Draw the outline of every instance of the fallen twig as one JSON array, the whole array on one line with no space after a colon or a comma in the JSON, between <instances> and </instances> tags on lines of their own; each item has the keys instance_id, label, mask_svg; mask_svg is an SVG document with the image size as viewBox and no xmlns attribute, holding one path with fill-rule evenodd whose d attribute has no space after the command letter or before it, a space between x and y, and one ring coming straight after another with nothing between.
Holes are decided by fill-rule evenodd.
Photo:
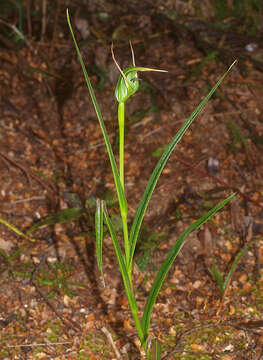
<instances>
[{"instance_id":1,"label":"fallen twig","mask_svg":"<svg viewBox=\"0 0 263 360\"><path fill-rule=\"evenodd\" d=\"M106 329L108 328L102 327L102 331L106 336L116 355L117 359L121 359L121 356L112 338L112 337L111 333Z\"/></svg>"},{"instance_id":2,"label":"fallen twig","mask_svg":"<svg viewBox=\"0 0 263 360\"><path fill-rule=\"evenodd\" d=\"M29 178L32 178L42 185L45 189L49 192L55 193L56 191L54 184L50 183L48 183L32 172L29 168L24 165L21 164L7 155L1 152L0 153L0 157L4 158L2 159L9 162L13 165L17 167L24 172L27 178L30 185L31 185L31 179Z\"/></svg>"},{"instance_id":3,"label":"fallen twig","mask_svg":"<svg viewBox=\"0 0 263 360\"><path fill-rule=\"evenodd\" d=\"M64 342L61 342L39 343L26 344L10 345L5 345L9 348L14 348L29 347L46 346L52 346L68 344L72 344L72 341L68 341Z\"/></svg>"},{"instance_id":4,"label":"fallen twig","mask_svg":"<svg viewBox=\"0 0 263 360\"><path fill-rule=\"evenodd\" d=\"M186 161L181 159L180 157L176 156L176 160L185 166L191 169L192 170L197 172L211 179L216 183L218 183L231 190L237 193L242 197L248 201L253 203L259 207L263 209L263 204L254 199L250 197L246 194L239 190L239 188L230 185L226 182L222 180L215 176L210 175L208 171L203 170L199 168L194 167L194 166Z\"/></svg>"}]
</instances>

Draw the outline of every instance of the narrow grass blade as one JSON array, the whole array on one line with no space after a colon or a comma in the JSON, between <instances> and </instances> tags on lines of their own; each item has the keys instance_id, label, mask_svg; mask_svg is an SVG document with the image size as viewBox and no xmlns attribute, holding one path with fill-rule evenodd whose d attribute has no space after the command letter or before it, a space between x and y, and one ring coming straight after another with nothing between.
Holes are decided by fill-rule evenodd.
<instances>
[{"instance_id":1,"label":"narrow grass blade","mask_svg":"<svg viewBox=\"0 0 263 360\"><path fill-rule=\"evenodd\" d=\"M190 73L187 77L184 82L185 83L191 79L192 77L197 76L201 73L202 69L212 60L218 57L219 52L216 50L211 52L205 57L203 59Z\"/></svg>"},{"instance_id":2,"label":"narrow grass blade","mask_svg":"<svg viewBox=\"0 0 263 360\"><path fill-rule=\"evenodd\" d=\"M151 314L157 297L165 278L171 266L176 258L182 247L188 235L192 232L197 229L203 224L214 214L219 210L232 199L235 194L232 194L218 204L212 209L203 216L188 227L177 240L175 244L168 254L166 258L160 268L156 276L146 303L142 320L142 328L144 333L147 334L149 327Z\"/></svg>"},{"instance_id":3,"label":"narrow grass blade","mask_svg":"<svg viewBox=\"0 0 263 360\"><path fill-rule=\"evenodd\" d=\"M157 360L161 360L161 346L159 341L157 340L155 340L154 343L154 359Z\"/></svg>"},{"instance_id":4,"label":"narrow grass blade","mask_svg":"<svg viewBox=\"0 0 263 360\"><path fill-rule=\"evenodd\" d=\"M164 152L157 164L150 178L144 193L141 201L139 205L134 219L132 225L130 233L130 240L131 248L129 265L129 269L131 268L135 249L141 225L148 205L155 187L163 169L167 162L172 152L186 131L210 98L221 83L232 68L236 62L236 60L218 81L208 94L196 108L194 111L179 130Z\"/></svg>"},{"instance_id":5,"label":"narrow grass blade","mask_svg":"<svg viewBox=\"0 0 263 360\"><path fill-rule=\"evenodd\" d=\"M29 234L35 231L40 228L42 228L49 225L52 225L60 223L67 223L71 221L74 221L81 217L83 213L83 209L81 208L71 208L67 209L64 209L59 211L53 215L47 217L39 221L29 228L26 233Z\"/></svg>"},{"instance_id":6,"label":"narrow grass blade","mask_svg":"<svg viewBox=\"0 0 263 360\"><path fill-rule=\"evenodd\" d=\"M19 256L25 249L25 248L26 247L22 246L15 251L9 255L5 250L1 249L0 250L0 255L4 258L8 265L8 266L12 267L13 260ZM2 271L0 272L1 274L2 272ZM5 268L4 271L6 270Z\"/></svg>"},{"instance_id":7,"label":"narrow grass blade","mask_svg":"<svg viewBox=\"0 0 263 360\"><path fill-rule=\"evenodd\" d=\"M125 262L120 246L118 241L117 236L112 223L108 214L107 211L105 204L104 203L103 210L104 216L104 220L108 227L113 243L116 255L118 260L119 266L123 280L127 297L129 302L130 307L136 327L139 338L141 342L141 344L144 340L144 336L138 316L138 310L136 300L131 287L130 281Z\"/></svg>"},{"instance_id":8,"label":"narrow grass blade","mask_svg":"<svg viewBox=\"0 0 263 360\"><path fill-rule=\"evenodd\" d=\"M218 268L215 262L213 259L212 268L211 272L215 280L219 287L221 298L224 294L224 280L222 274Z\"/></svg>"},{"instance_id":9,"label":"narrow grass blade","mask_svg":"<svg viewBox=\"0 0 263 360\"><path fill-rule=\"evenodd\" d=\"M232 265L227 275L223 284L223 291L222 296L223 296L228 286L234 272L239 262L243 256L244 256L251 246L255 244L255 241L251 241L247 246L240 250L236 256Z\"/></svg>"},{"instance_id":10,"label":"narrow grass blade","mask_svg":"<svg viewBox=\"0 0 263 360\"><path fill-rule=\"evenodd\" d=\"M102 279L103 285L105 288L105 283L102 266L102 252L103 232L103 202L99 199L98 198L96 204L97 204L95 216L95 222L96 242L96 254L98 267L100 271Z\"/></svg>"},{"instance_id":11,"label":"narrow grass blade","mask_svg":"<svg viewBox=\"0 0 263 360\"><path fill-rule=\"evenodd\" d=\"M109 158L113 174L115 185L117 192L119 203L123 213L127 214L127 203L125 195L123 189L121 185L119 176L115 159L109 139L105 126L97 100L94 92L87 72L76 40L74 34L71 24L70 19L69 12L67 8L67 20L76 50L80 64L81 64L82 69L89 91L94 108L101 128Z\"/></svg>"},{"instance_id":12,"label":"narrow grass blade","mask_svg":"<svg viewBox=\"0 0 263 360\"><path fill-rule=\"evenodd\" d=\"M6 221L2 219L0 219L0 223L4 224L6 226L11 230L17 234L23 237L27 240L32 241L30 242L35 242L35 240L25 234L18 229L14 226Z\"/></svg>"}]
</instances>

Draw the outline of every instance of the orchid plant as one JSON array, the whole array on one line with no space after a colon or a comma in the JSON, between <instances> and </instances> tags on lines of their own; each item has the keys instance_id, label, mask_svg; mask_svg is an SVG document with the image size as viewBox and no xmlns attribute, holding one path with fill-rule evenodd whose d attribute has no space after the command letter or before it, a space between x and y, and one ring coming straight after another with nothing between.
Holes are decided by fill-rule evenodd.
<instances>
[{"instance_id":1,"label":"orchid plant","mask_svg":"<svg viewBox=\"0 0 263 360\"><path fill-rule=\"evenodd\" d=\"M170 268L180 251L188 235L195 230L199 228L214 214L218 211L231 200L234 194L229 196L218 204L199 219L193 223L180 235L172 248L168 253L159 270L153 282L144 310L142 318L140 318L134 290L133 272L134 262L134 255L140 229L150 200L158 180L168 160L174 149L186 131L229 72L233 68L234 62L230 67L196 108L178 131L163 153L151 175L138 207L130 228L128 226L128 206L125 194L124 155L125 104L129 100L131 96L137 92L139 87L138 78L138 72L151 71L165 72L164 70L160 70L136 66L132 46L131 47L133 65L123 70L118 65L113 52L113 47L111 48L113 60L120 72L120 76L116 86L115 95L118 102L119 144L119 170L118 170L115 158L104 123L100 109L98 104L71 25L69 13L67 9L67 21L87 85L101 129L110 162L117 194L122 223L123 247L118 238L104 200L97 199L95 218L97 263L102 277L103 283L105 286L102 267L102 260L103 224L106 224L112 239L130 308L140 342L142 348L146 355L147 359L150 359L150 352L149 329L152 311L161 287Z\"/></svg>"}]
</instances>

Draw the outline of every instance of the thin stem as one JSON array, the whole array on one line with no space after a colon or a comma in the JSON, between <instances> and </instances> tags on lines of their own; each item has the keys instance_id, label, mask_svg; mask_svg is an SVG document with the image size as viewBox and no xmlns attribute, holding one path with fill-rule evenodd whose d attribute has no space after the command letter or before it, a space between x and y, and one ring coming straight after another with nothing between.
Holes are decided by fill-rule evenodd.
<instances>
[{"instance_id":1,"label":"thin stem","mask_svg":"<svg viewBox=\"0 0 263 360\"><path fill-rule=\"evenodd\" d=\"M119 102L118 109L119 134L119 166L120 182L123 189L123 192L125 192L124 171L124 139L125 117L125 106L124 102ZM122 222L123 228L124 247L125 253L125 257L126 263L127 265L129 261L130 251L129 238L127 220L127 214L121 211ZM131 273L132 272L128 271L129 276L131 281Z\"/></svg>"},{"instance_id":2,"label":"thin stem","mask_svg":"<svg viewBox=\"0 0 263 360\"><path fill-rule=\"evenodd\" d=\"M128 269L128 264L130 256L130 248L128 231L127 218L126 214L121 214L122 219L123 233L124 244L125 256L126 265L128 274L131 282L131 272L129 268ZM132 286L132 283L131 284Z\"/></svg>"},{"instance_id":3,"label":"thin stem","mask_svg":"<svg viewBox=\"0 0 263 360\"><path fill-rule=\"evenodd\" d=\"M118 111L119 131L119 167L120 181L123 188L123 191L125 191L124 178L124 120L125 122L124 116L125 110L125 106L124 102L120 102L118 106Z\"/></svg>"}]
</instances>

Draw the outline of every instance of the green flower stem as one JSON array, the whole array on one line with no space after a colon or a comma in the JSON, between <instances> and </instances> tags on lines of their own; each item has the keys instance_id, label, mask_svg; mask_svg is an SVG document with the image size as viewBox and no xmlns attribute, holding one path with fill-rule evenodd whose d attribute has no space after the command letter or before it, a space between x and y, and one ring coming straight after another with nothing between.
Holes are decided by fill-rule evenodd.
<instances>
[{"instance_id":1,"label":"green flower stem","mask_svg":"<svg viewBox=\"0 0 263 360\"><path fill-rule=\"evenodd\" d=\"M121 214L122 220L123 230L124 248L125 254L125 258L127 269L129 275L130 281L131 279L131 271L129 271L128 266L129 259L130 255L129 235L128 234L127 215L125 214Z\"/></svg>"},{"instance_id":2,"label":"green flower stem","mask_svg":"<svg viewBox=\"0 0 263 360\"><path fill-rule=\"evenodd\" d=\"M125 112L125 103L123 102L119 102L118 107L118 111L119 133L119 172L121 185L123 189L124 194L125 192L124 169L124 146ZM125 256L126 264L128 264L130 255L130 251L129 238L127 220L127 212L122 212L121 210L121 215L123 227L124 248L125 252ZM128 271L130 280L131 280L131 272L129 272Z\"/></svg>"},{"instance_id":3,"label":"green flower stem","mask_svg":"<svg viewBox=\"0 0 263 360\"><path fill-rule=\"evenodd\" d=\"M125 119L125 115L124 117L125 111L125 103L123 102L119 102L118 107L118 112L119 132L119 169L120 181L123 188L123 192L125 190L124 179L124 135Z\"/></svg>"}]
</instances>

